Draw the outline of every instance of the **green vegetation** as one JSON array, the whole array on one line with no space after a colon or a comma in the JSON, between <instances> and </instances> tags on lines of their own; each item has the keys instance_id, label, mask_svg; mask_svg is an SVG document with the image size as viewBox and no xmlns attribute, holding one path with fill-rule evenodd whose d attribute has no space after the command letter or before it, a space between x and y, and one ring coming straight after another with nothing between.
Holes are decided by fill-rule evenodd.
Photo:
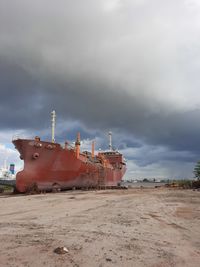
<instances>
[{"instance_id":1,"label":"green vegetation","mask_svg":"<svg viewBox=\"0 0 200 267\"><path fill-rule=\"evenodd\" d=\"M200 162L199 160L196 164L196 165L194 169L194 174L197 179L200 180Z\"/></svg>"},{"instance_id":2,"label":"green vegetation","mask_svg":"<svg viewBox=\"0 0 200 267\"><path fill-rule=\"evenodd\" d=\"M144 177L143 182L149 182L149 181L146 177L145 179Z\"/></svg>"},{"instance_id":3,"label":"green vegetation","mask_svg":"<svg viewBox=\"0 0 200 267\"><path fill-rule=\"evenodd\" d=\"M200 180L195 180L183 179L181 180L172 180L167 183L168 188L169 187L173 187L187 189L193 189L200 188Z\"/></svg>"},{"instance_id":4,"label":"green vegetation","mask_svg":"<svg viewBox=\"0 0 200 267\"><path fill-rule=\"evenodd\" d=\"M13 192L13 187L9 185L0 185L0 193L7 192Z\"/></svg>"},{"instance_id":5,"label":"green vegetation","mask_svg":"<svg viewBox=\"0 0 200 267\"><path fill-rule=\"evenodd\" d=\"M185 189L189 189L192 188L192 182L194 181L190 180L178 180L175 182L179 185L177 186Z\"/></svg>"}]
</instances>

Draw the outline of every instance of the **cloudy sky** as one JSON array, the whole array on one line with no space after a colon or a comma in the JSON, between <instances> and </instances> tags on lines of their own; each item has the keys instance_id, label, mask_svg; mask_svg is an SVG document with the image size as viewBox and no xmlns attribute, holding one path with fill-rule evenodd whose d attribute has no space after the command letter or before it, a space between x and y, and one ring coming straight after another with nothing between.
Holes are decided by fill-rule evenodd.
<instances>
[{"instance_id":1,"label":"cloudy sky","mask_svg":"<svg viewBox=\"0 0 200 267\"><path fill-rule=\"evenodd\" d=\"M56 0L0 0L0 161L2 165L4 157L20 166L17 153L11 143L12 135L30 136L39 135L44 139L50 138L50 111L55 108L57 115L56 138L58 142L74 139L76 132L80 130L85 148L90 146L91 140L96 137L96 148L105 149L108 141L107 131L113 131L114 146L124 154L128 164L127 178L154 177L180 178L193 177L192 173L195 162L200 159L200 0Z\"/></svg>"}]
</instances>

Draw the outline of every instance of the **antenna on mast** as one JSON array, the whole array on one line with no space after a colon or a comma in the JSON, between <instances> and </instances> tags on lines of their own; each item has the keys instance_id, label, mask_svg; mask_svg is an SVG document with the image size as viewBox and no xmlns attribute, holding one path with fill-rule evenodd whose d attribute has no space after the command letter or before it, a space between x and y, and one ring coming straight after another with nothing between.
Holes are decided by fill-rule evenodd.
<instances>
[{"instance_id":1,"label":"antenna on mast","mask_svg":"<svg viewBox=\"0 0 200 267\"><path fill-rule=\"evenodd\" d=\"M112 151L113 150L112 147L112 132L110 130L108 134L109 134L109 150Z\"/></svg>"},{"instance_id":2,"label":"antenna on mast","mask_svg":"<svg viewBox=\"0 0 200 267\"><path fill-rule=\"evenodd\" d=\"M51 113L51 117L52 127L52 143L55 143L55 131L56 117L56 113L54 109Z\"/></svg>"}]
</instances>

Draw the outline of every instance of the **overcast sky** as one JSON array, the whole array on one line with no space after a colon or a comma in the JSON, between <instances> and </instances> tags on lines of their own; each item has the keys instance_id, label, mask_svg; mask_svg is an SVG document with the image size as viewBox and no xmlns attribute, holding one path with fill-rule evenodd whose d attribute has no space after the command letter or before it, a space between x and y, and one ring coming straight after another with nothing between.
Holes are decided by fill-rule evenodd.
<instances>
[{"instance_id":1,"label":"overcast sky","mask_svg":"<svg viewBox=\"0 0 200 267\"><path fill-rule=\"evenodd\" d=\"M57 141L62 142L67 138L71 140L79 129L87 147L91 143L87 141L96 137L97 148L105 148L107 140L106 132L112 130L114 137L114 145L123 152L128 162L127 178L152 177L193 177L192 173L195 162L200 159L200 58L200 1L194 0L59 0L0 0L0 139L0 164L5 156L19 165L18 155L10 143L13 134L35 135L39 134L44 138L49 138L50 130L50 111L55 108L57 115Z\"/></svg>"}]
</instances>

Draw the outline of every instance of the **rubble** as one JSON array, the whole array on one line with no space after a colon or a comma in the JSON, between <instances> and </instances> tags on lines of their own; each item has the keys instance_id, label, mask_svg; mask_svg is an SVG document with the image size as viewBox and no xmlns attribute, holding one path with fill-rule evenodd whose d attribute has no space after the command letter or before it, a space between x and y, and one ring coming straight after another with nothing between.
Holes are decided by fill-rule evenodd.
<instances>
[{"instance_id":1,"label":"rubble","mask_svg":"<svg viewBox=\"0 0 200 267\"><path fill-rule=\"evenodd\" d=\"M69 250L65 247L57 247L54 251L54 253L61 254L65 254L69 252Z\"/></svg>"}]
</instances>

